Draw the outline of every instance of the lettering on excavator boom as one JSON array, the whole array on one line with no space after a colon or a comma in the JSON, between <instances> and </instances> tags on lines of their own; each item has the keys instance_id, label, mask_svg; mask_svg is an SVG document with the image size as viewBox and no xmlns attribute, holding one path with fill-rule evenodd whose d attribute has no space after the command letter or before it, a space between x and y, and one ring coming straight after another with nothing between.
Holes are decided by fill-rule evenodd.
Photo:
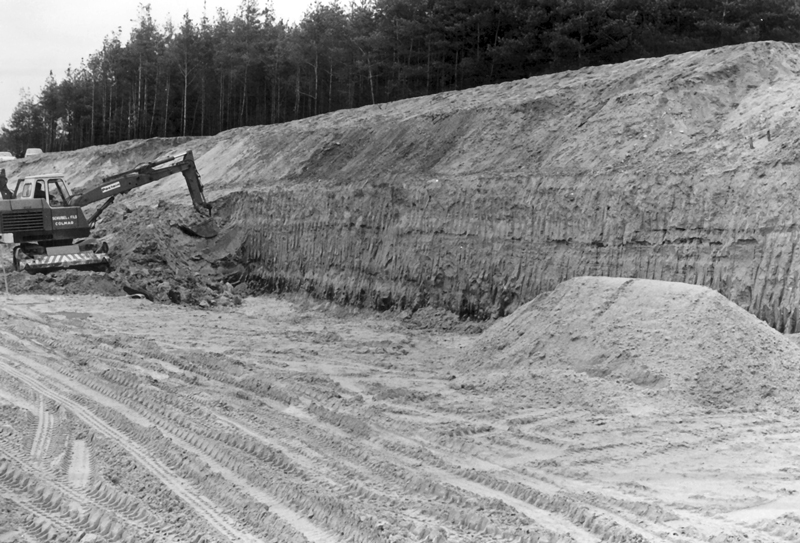
<instances>
[{"instance_id":1,"label":"lettering on excavator boom","mask_svg":"<svg viewBox=\"0 0 800 543\"><path fill-rule=\"evenodd\" d=\"M101 187L101 191L104 193L117 189L120 187L120 183L118 181L107 186Z\"/></svg>"}]
</instances>

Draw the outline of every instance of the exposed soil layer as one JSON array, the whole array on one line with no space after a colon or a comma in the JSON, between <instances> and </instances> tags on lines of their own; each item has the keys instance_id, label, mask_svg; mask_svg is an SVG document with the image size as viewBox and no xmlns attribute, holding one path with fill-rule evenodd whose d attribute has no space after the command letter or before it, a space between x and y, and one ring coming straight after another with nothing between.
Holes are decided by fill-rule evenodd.
<instances>
[{"instance_id":1,"label":"exposed soil layer","mask_svg":"<svg viewBox=\"0 0 800 543\"><path fill-rule=\"evenodd\" d=\"M219 299L226 282L254 292L303 290L319 297L370 308L412 310L434 305L476 319L504 315L565 279L585 275L649 278L709 286L782 331L797 331L800 287L795 269L798 197L796 152L800 130L796 107L800 85L797 45L762 42L581 70L331 114L277 126L241 128L208 138L152 140L46 155L7 164L11 177L47 170L64 170L78 188L171 150L193 148L210 199L216 204L224 234L219 241L205 242L189 237L176 226L190 203L182 179L175 177L122 198L100 231L111 239L118 275L113 281L139 283L164 299L170 290L196 302Z\"/></svg>"},{"instance_id":2,"label":"exposed soil layer","mask_svg":"<svg viewBox=\"0 0 800 543\"><path fill-rule=\"evenodd\" d=\"M249 297L239 305L207 310L115 297L20 295L3 298L0 307L0 541L179 542L509 542L787 542L800 530L796 453L797 417L789 390L796 386L797 346L709 289L654 281L583 278L566 282L497 323L482 336L426 331L404 319L306 300L296 303L265 297ZM601 355L621 348L630 354L621 364ZM726 367L715 373L715 348ZM681 380L695 370L704 381ZM667 334L672 357L664 353Z\"/></svg>"}]
</instances>

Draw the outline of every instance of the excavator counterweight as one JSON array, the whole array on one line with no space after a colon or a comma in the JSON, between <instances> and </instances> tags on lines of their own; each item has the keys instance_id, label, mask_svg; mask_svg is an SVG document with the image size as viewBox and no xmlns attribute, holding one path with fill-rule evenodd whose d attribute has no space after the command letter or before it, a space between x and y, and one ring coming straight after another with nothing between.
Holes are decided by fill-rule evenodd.
<instances>
[{"instance_id":1,"label":"excavator counterweight","mask_svg":"<svg viewBox=\"0 0 800 543\"><path fill-rule=\"evenodd\" d=\"M103 179L99 185L83 193L72 195L61 174L55 173L20 178L11 199L6 197L11 193L6 189L0 202L0 242L14 245L14 266L16 270L47 271L63 268L109 266L108 245L91 240L90 233L101 213L114 201L115 197L179 172L184 175L195 210L209 218L204 225L205 238L216 234L216 228L211 225L211 205L207 204L191 150L180 154L170 155ZM104 200L88 220L83 213L83 207Z\"/></svg>"}]
</instances>

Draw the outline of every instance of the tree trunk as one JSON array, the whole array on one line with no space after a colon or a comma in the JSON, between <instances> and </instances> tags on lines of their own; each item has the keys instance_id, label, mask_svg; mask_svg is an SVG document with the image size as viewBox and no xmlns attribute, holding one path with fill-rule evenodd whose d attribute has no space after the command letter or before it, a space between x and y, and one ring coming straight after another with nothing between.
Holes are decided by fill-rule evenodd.
<instances>
[{"instance_id":1,"label":"tree trunk","mask_svg":"<svg viewBox=\"0 0 800 543\"><path fill-rule=\"evenodd\" d=\"M146 137L150 135L146 133L147 123L146 117L147 115L147 91L148 87L145 79L143 87L143 97L140 112L141 117L138 124L139 138Z\"/></svg>"},{"instance_id":2,"label":"tree trunk","mask_svg":"<svg viewBox=\"0 0 800 543\"><path fill-rule=\"evenodd\" d=\"M489 83L493 83L493 75L495 63L494 58L494 56L492 56L492 61L490 66ZM494 47L498 47L497 46L499 42L499 30L500 26L498 22L497 26L494 41Z\"/></svg>"},{"instance_id":3,"label":"tree trunk","mask_svg":"<svg viewBox=\"0 0 800 543\"><path fill-rule=\"evenodd\" d=\"M371 64L368 52L366 56L368 68L369 80L370 91L371 95L372 105L375 105L375 97L373 81L373 76Z\"/></svg>"},{"instance_id":4,"label":"tree trunk","mask_svg":"<svg viewBox=\"0 0 800 543\"><path fill-rule=\"evenodd\" d=\"M220 81L219 107L219 127L218 131L220 132L224 130L224 75L221 74Z\"/></svg>"},{"instance_id":5,"label":"tree trunk","mask_svg":"<svg viewBox=\"0 0 800 543\"><path fill-rule=\"evenodd\" d=\"M163 137L167 137L167 132L169 116L169 105L170 83L170 76L168 72L166 80L165 107L164 124Z\"/></svg>"},{"instance_id":6,"label":"tree trunk","mask_svg":"<svg viewBox=\"0 0 800 543\"><path fill-rule=\"evenodd\" d=\"M201 118L200 135L203 136L205 135L205 122L206 100L206 85L205 70L204 68L201 77Z\"/></svg>"},{"instance_id":7,"label":"tree trunk","mask_svg":"<svg viewBox=\"0 0 800 543\"><path fill-rule=\"evenodd\" d=\"M319 55L318 50L315 49L314 75L314 115L317 115L319 112L319 98L318 91L319 87L318 82L319 78L318 75Z\"/></svg>"},{"instance_id":8,"label":"tree trunk","mask_svg":"<svg viewBox=\"0 0 800 543\"><path fill-rule=\"evenodd\" d=\"M95 117L95 78L93 73L92 75L92 90L91 113L91 120L90 133L89 137L90 145L94 146L94 139Z\"/></svg>"},{"instance_id":9,"label":"tree trunk","mask_svg":"<svg viewBox=\"0 0 800 543\"><path fill-rule=\"evenodd\" d=\"M114 108L115 103L114 100L114 84L112 84L109 89L108 117L108 123L106 129L107 130L106 141L105 143L113 143L113 125L115 121Z\"/></svg>"},{"instance_id":10,"label":"tree trunk","mask_svg":"<svg viewBox=\"0 0 800 543\"><path fill-rule=\"evenodd\" d=\"M430 88L431 74L431 45L429 40L428 42L427 62L426 83L426 94L430 94L431 90Z\"/></svg>"},{"instance_id":11,"label":"tree trunk","mask_svg":"<svg viewBox=\"0 0 800 543\"><path fill-rule=\"evenodd\" d=\"M329 60L329 69L330 67L329 76L328 102L328 109L327 107L328 112L332 111L332 105L333 83L332 85L333 79L333 62L331 57Z\"/></svg>"},{"instance_id":12,"label":"tree trunk","mask_svg":"<svg viewBox=\"0 0 800 543\"><path fill-rule=\"evenodd\" d=\"M138 79L138 83L134 121L134 137L141 137L141 122L142 116L141 114L143 106L142 102L143 92L143 68L141 54L139 60Z\"/></svg>"},{"instance_id":13,"label":"tree trunk","mask_svg":"<svg viewBox=\"0 0 800 543\"><path fill-rule=\"evenodd\" d=\"M135 112L136 106L134 103L136 93L132 87L128 103L128 118L127 139L131 139L135 138L136 124L136 117Z\"/></svg>"},{"instance_id":14,"label":"tree trunk","mask_svg":"<svg viewBox=\"0 0 800 543\"><path fill-rule=\"evenodd\" d=\"M301 93L300 86L300 69L298 65L296 72L295 96L294 117L295 120L299 118L300 106Z\"/></svg>"},{"instance_id":15,"label":"tree trunk","mask_svg":"<svg viewBox=\"0 0 800 543\"><path fill-rule=\"evenodd\" d=\"M355 87L353 79L352 70L352 65L348 67L348 99L347 97L348 108L353 108L355 100Z\"/></svg>"},{"instance_id":16,"label":"tree trunk","mask_svg":"<svg viewBox=\"0 0 800 543\"><path fill-rule=\"evenodd\" d=\"M243 94L241 103L240 116L240 125L246 125L246 116L247 94L247 90L248 68L249 68L248 64L245 64L245 67L243 83Z\"/></svg>"},{"instance_id":17,"label":"tree trunk","mask_svg":"<svg viewBox=\"0 0 800 543\"><path fill-rule=\"evenodd\" d=\"M279 118L280 98L279 91L278 66L277 55L274 66L274 70L271 82L272 86L272 90L270 98L271 100L271 118L270 120L271 124L277 123Z\"/></svg>"},{"instance_id":18,"label":"tree trunk","mask_svg":"<svg viewBox=\"0 0 800 543\"><path fill-rule=\"evenodd\" d=\"M195 103L192 119L192 124L190 129L189 130L189 134L192 135L196 134L195 127L196 125L197 111L200 106L200 105L197 100Z\"/></svg>"},{"instance_id":19,"label":"tree trunk","mask_svg":"<svg viewBox=\"0 0 800 543\"><path fill-rule=\"evenodd\" d=\"M459 51L457 48L456 51L454 66L454 87L457 91L458 89L458 67L459 55Z\"/></svg>"},{"instance_id":20,"label":"tree trunk","mask_svg":"<svg viewBox=\"0 0 800 543\"><path fill-rule=\"evenodd\" d=\"M189 73L188 58L188 53L185 53L184 60L184 68L183 72L184 78L184 84L182 120L182 135L186 136L187 117L188 95L188 77Z\"/></svg>"},{"instance_id":21,"label":"tree trunk","mask_svg":"<svg viewBox=\"0 0 800 543\"><path fill-rule=\"evenodd\" d=\"M151 137L157 135L157 128L154 126L157 113L157 107L158 85L159 78L160 72L160 68L157 67L154 88L154 101L150 123L150 127L148 132L148 136Z\"/></svg>"},{"instance_id":22,"label":"tree trunk","mask_svg":"<svg viewBox=\"0 0 800 543\"><path fill-rule=\"evenodd\" d=\"M101 133L100 144L104 143L105 134L107 119L106 111L107 109L107 103L105 85L105 80L103 87L102 108L102 121L100 133Z\"/></svg>"}]
</instances>

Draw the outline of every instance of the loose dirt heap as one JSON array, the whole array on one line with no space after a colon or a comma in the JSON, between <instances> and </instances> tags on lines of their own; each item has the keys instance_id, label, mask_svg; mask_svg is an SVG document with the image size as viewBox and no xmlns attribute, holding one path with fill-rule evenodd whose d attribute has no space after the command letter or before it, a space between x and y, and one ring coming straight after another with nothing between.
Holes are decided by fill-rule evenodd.
<instances>
[{"instance_id":1,"label":"loose dirt heap","mask_svg":"<svg viewBox=\"0 0 800 543\"><path fill-rule=\"evenodd\" d=\"M466 367L467 373L456 384L478 382L485 393L512 386L534 389L549 401L585 404L603 409L612 397L620 407L641 402L641 396L653 398L653 403L663 406L665 402L717 408L750 409L771 406L797 409L800 386L800 346L709 288L676 283L618 278L582 277L563 282L551 293L541 295L486 331Z\"/></svg>"},{"instance_id":2,"label":"loose dirt heap","mask_svg":"<svg viewBox=\"0 0 800 543\"><path fill-rule=\"evenodd\" d=\"M584 275L621 276L695 283L713 288L784 332L800 329L800 276L791 273L800 236L794 227L800 202L796 156L800 123L794 106L800 101L798 46L770 41L580 70L330 114L281 125L240 128L207 138L136 141L66 153L47 154L6 165L11 177L56 169L67 173L76 188L171 151L193 148L209 199L219 208L225 242L212 246L179 232L174 215L190 203L180 175L119 198L116 212L101 229L112 240L118 285L127 280L157 292L179 291L184 299L215 301L230 282L252 292L304 291L321 298L364 307L415 311L430 305L480 320L503 315L567 278Z\"/></svg>"}]
</instances>

